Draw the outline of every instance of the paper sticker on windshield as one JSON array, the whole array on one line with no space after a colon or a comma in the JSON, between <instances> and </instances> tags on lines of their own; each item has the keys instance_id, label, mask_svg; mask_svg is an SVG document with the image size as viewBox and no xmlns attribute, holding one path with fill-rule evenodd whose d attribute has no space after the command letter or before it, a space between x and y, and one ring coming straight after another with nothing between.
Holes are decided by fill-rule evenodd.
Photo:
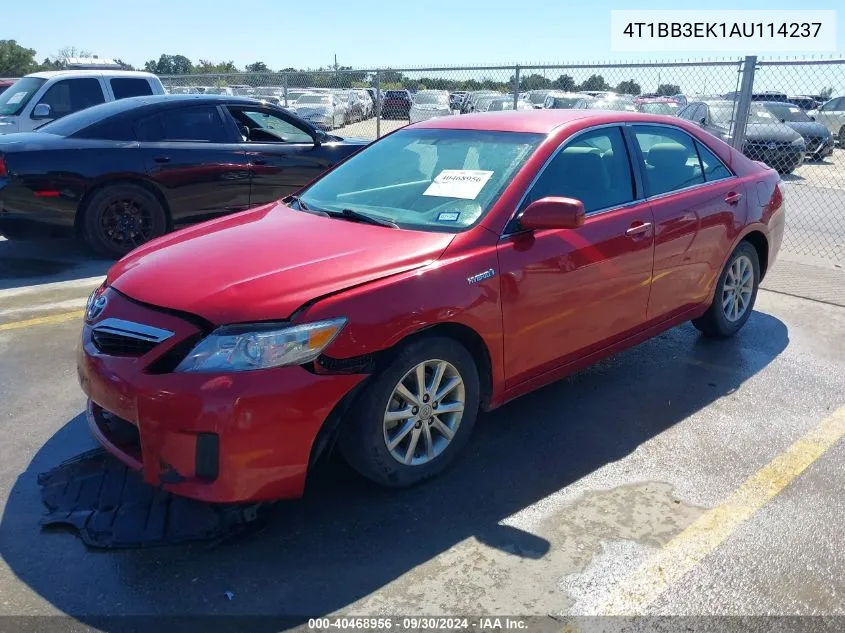
<instances>
[{"instance_id":1,"label":"paper sticker on windshield","mask_svg":"<svg viewBox=\"0 0 845 633\"><path fill-rule=\"evenodd\" d=\"M435 178L423 194L427 196L447 197L465 199L475 199L494 172L478 170L442 170Z\"/></svg>"},{"instance_id":2,"label":"paper sticker on windshield","mask_svg":"<svg viewBox=\"0 0 845 633\"><path fill-rule=\"evenodd\" d=\"M460 216L460 212L441 212L437 217L437 222L456 222Z\"/></svg>"},{"instance_id":3,"label":"paper sticker on windshield","mask_svg":"<svg viewBox=\"0 0 845 633\"><path fill-rule=\"evenodd\" d=\"M21 91L14 94L7 100L7 104L18 104L29 94L25 91Z\"/></svg>"}]
</instances>

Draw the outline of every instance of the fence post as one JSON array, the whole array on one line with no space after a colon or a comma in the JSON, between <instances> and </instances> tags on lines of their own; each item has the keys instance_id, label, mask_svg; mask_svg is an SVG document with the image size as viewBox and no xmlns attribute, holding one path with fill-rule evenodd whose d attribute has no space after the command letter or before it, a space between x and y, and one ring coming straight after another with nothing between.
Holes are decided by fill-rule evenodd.
<instances>
[{"instance_id":1,"label":"fence post","mask_svg":"<svg viewBox=\"0 0 845 633\"><path fill-rule=\"evenodd\" d=\"M380 133L382 109L381 105L382 101L380 89L380 70L376 70L375 76L376 106L376 139L380 138Z\"/></svg>"},{"instance_id":2,"label":"fence post","mask_svg":"<svg viewBox=\"0 0 845 633\"><path fill-rule=\"evenodd\" d=\"M517 110L518 105L520 82L520 66L516 64L515 69L513 91L514 105L514 110Z\"/></svg>"},{"instance_id":3,"label":"fence post","mask_svg":"<svg viewBox=\"0 0 845 633\"><path fill-rule=\"evenodd\" d=\"M737 150L742 151L745 138L746 127L752 96L757 58L756 56L746 56L743 64L740 90L735 108L733 134L732 133L731 145Z\"/></svg>"},{"instance_id":4,"label":"fence post","mask_svg":"<svg viewBox=\"0 0 845 633\"><path fill-rule=\"evenodd\" d=\"M286 108L288 105L288 74L283 72L283 89L284 101Z\"/></svg>"}]
</instances>

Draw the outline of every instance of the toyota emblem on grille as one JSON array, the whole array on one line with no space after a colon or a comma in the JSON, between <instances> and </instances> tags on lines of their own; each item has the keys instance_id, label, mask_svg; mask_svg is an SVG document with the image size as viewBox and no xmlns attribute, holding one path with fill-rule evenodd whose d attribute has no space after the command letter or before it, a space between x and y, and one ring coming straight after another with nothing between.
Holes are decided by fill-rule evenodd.
<instances>
[{"instance_id":1,"label":"toyota emblem on grille","mask_svg":"<svg viewBox=\"0 0 845 633\"><path fill-rule=\"evenodd\" d=\"M107 303L107 298L103 295L101 295L92 303L88 309L87 314L87 319L91 321L97 318L104 310Z\"/></svg>"},{"instance_id":2,"label":"toyota emblem on grille","mask_svg":"<svg viewBox=\"0 0 845 633\"><path fill-rule=\"evenodd\" d=\"M773 150L777 149L777 144L773 142L769 142L771 143L768 143L767 147L769 150Z\"/></svg>"}]
</instances>

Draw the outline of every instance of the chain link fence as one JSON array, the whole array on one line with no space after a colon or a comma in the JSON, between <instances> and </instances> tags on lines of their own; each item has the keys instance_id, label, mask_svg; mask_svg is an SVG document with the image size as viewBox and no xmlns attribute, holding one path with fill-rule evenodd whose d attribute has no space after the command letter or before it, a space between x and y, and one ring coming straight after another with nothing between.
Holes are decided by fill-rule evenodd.
<instances>
[{"instance_id":1,"label":"chain link fence","mask_svg":"<svg viewBox=\"0 0 845 633\"><path fill-rule=\"evenodd\" d=\"M167 91L244 95L277 103L336 135L375 139L417 120L476 111L522 109L538 107L595 107L680 115L780 171L788 201L788 218L783 251L841 264L845 262L845 60L800 59L794 60L761 60L751 57L672 62L407 68L162 76Z\"/></svg>"}]
</instances>

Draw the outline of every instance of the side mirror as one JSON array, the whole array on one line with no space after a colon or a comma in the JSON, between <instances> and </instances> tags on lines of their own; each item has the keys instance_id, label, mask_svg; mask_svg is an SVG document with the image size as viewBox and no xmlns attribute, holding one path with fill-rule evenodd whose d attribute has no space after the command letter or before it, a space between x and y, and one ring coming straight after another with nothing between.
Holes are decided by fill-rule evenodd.
<instances>
[{"instance_id":1,"label":"side mirror","mask_svg":"<svg viewBox=\"0 0 845 633\"><path fill-rule=\"evenodd\" d=\"M519 221L521 228L528 230L557 229L576 229L584 224L585 216L583 202L571 198L557 197L547 197L532 202L524 211Z\"/></svg>"},{"instance_id":2,"label":"side mirror","mask_svg":"<svg viewBox=\"0 0 845 633\"><path fill-rule=\"evenodd\" d=\"M34 108L31 117L33 119L45 119L52 118L52 110L50 105L43 103L38 103Z\"/></svg>"},{"instance_id":3,"label":"side mirror","mask_svg":"<svg viewBox=\"0 0 845 633\"><path fill-rule=\"evenodd\" d=\"M702 126L706 124L706 117L701 117L698 122Z\"/></svg>"},{"instance_id":4,"label":"side mirror","mask_svg":"<svg viewBox=\"0 0 845 633\"><path fill-rule=\"evenodd\" d=\"M810 116L811 121L816 121L816 117L814 116Z\"/></svg>"}]
</instances>

